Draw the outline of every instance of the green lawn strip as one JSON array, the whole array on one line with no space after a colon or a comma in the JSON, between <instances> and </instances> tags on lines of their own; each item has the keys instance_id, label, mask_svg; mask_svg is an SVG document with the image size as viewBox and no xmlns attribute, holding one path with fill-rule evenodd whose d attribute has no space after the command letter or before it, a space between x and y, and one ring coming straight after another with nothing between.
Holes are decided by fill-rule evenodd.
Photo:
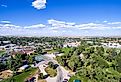
<instances>
[{"instance_id":1,"label":"green lawn strip","mask_svg":"<svg viewBox=\"0 0 121 82\"><path fill-rule=\"evenodd\" d=\"M104 59L100 57L96 56L95 59L95 60L99 60L96 62L99 63L100 66L103 65L107 67L111 64L112 63L110 63Z\"/></svg>"},{"instance_id":2,"label":"green lawn strip","mask_svg":"<svg viewBox=\"0 0 121 82\"><path fill-rule=\"evenodd\" d=\"M15 82L24 82L25 80L26 79L32 76L37 73L37 70L39 69L35 68L31 68L21 74L14 76L13 77L3 81L1 82L12 82L9 80L14 79Z\"/></svg>"},{"instance_id":3,"label":"green lawn strip","mask_svg":"<svg viewBox=\"0 0 121 82\"><path fill-rule=\"evenodd\" d=\"M25 79L33 75L37 72L38 69L36 68L31 68L29 69L28 70L28 71L23 73L19 75L14 77L14 79L15 79L19 82L24 82Z\"/></svg>"},{"instance_id":4,"label":"green lawn strip","mask_svg":"<svg viewBox=\"0 0 121 82\"><path fill-rule=\"evenodd\" d=\"M1 50L3 51L0 51L0 58L4 53L5 55L5 51Z\"/></svg>"},{"instance_id":5,"label":"green lawn strip","mask_svg":"<svg viewBox=\"0 0 121 82\"><path fill-rule=\"evenodd\" d=\"M110 73L115 76L121 77L121 74L117 71L115 71L115 70L111 68L108 68L107 67L106 72Z\"/></svg>"},{"instance_id":6,"label":"green lawn strip","mask_svg":"<svg viewBox=\"0 0 121 82\"><path fill-rule=\"evenodd\" d=\"M57 70L55 69L49 68L51 67L47 67L46 69L45 67L45 71L48 72L46 73L50 75L50 77L55 77L57 74Z\"/></svg>"},{"instance_id":7,"label":"green lawn strip","mask_svg":"<svg viewBox=\"0 0 121 82\"><path fill-rule=\"evenodd\" d=\"M62 51L65 53L69 53L67 52L71 51L71 48L62 48Z\"/></svg>"}]
</instances>

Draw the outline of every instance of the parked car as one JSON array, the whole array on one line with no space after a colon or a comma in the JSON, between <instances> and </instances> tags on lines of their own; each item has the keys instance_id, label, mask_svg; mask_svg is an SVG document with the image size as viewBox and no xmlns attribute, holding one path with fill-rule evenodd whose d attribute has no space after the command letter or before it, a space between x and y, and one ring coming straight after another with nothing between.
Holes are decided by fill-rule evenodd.
<instances>
[{"instance_id":1,"label":"parked car","mask_svg":"<svg viewBox=\"0 0 121 82\"><path fill-rule=\"evenodd\" d=\"M68 79L64 79L64 81L68 81Z\"/></svg>"},{"instance_id":2,"label":"parked car","mask_svg":"<svg viewBox=\"0 0 121 82\"><path fill-rule=\"evenodd\" d=\"M69 82L67 81L61 81L64 82Z\"/></svg>"}]
</instances>

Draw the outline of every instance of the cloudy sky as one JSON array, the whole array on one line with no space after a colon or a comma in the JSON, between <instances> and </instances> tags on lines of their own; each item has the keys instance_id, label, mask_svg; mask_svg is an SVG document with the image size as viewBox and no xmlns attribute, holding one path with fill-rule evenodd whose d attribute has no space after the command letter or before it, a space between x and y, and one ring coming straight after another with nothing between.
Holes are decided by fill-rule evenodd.
<instances>
[{"instance_id":1,"label":"cloudy sky","mask_svg":"<svg viewBox=\"0 0 121 82\"><path fill-rule=\"evenodd\" d=\"M121 0L0 0L0 35L8 35L27 36L121 36Z\"/></svg>"}]
</instances>

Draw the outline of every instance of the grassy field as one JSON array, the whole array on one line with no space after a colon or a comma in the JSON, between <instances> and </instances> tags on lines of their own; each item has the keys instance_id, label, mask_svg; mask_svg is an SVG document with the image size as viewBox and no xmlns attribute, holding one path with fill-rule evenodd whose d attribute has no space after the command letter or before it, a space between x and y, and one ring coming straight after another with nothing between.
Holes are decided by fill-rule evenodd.
<instances>
[{"instance_id":1,"label":"grassy field","mask_svg":"<svg viewBox=\"0 0 121 82\"><path fill-rule=\"evenodd\" d=\"M57 73L56 69L53 69L49 67L47 67L46 69L45 67L45 71L48 72L46 73L50 75L50 77L54 77L58 74Z\"/></svg>"},{"instance_id":2,"label":"grassy field","mask_svg":"<svg viewBox=\"0 0 121 82\"><path fill-rule=\"evenodd\" d=\"M69 48L65 47L67 48L62 48L62 52L66 53L70 53L68 52L71 51L72 48ZM58 49L52 50L54 49L50 50L46 50L46 52L52 54L50 53L58 52Z\"/></svg>"},{"instance_id":3,"label":"grassy field","mask_svg":"<svg viewBox=\"0 0 121 82\"><path fill-rule=\"evenodd\" d=\"M71 48L62 48L62 51L65 53L69 53L67 52L71 51Z\"/></svg>"},{"instance_id":4,"label":"grassy field","mask_svg":"<svg viewBox=\"0 0 121 82\"><path fill-rule=\"evenodd\" d=\"M9 79L2 81L0 82L11 82L11 80L14 80L14 82L23 82L28 78L32 76L38 72L38 69L36 68L31 68L27 70L21 74L15 76Z\"/></svg>"},{"instance_id":5,"label":"grassy field","mask_svg":"<svg viewBox=\"0 0 121 82\"><path fill-rule=\"evenodd\" d=\"M6 52L2 50L0 52L0 57Z\"/></svg>"}]
</instances>

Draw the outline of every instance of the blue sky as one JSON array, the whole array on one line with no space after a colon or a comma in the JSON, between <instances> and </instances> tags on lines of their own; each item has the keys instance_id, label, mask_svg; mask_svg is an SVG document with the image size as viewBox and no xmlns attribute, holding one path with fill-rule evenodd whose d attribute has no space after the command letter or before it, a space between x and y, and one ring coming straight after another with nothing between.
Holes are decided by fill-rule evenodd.
<instances>
[{"instance_id":1,"label":"blue sky","mask_svg":"<svg viewBox=\"0 0 121 82\"><path fill-rule=\"evenodd\" d=\"M31 36L120 36L121 28L121 0L46 0L0 0L0 35L12 35Z\"/></svg>"}]
</instances>

